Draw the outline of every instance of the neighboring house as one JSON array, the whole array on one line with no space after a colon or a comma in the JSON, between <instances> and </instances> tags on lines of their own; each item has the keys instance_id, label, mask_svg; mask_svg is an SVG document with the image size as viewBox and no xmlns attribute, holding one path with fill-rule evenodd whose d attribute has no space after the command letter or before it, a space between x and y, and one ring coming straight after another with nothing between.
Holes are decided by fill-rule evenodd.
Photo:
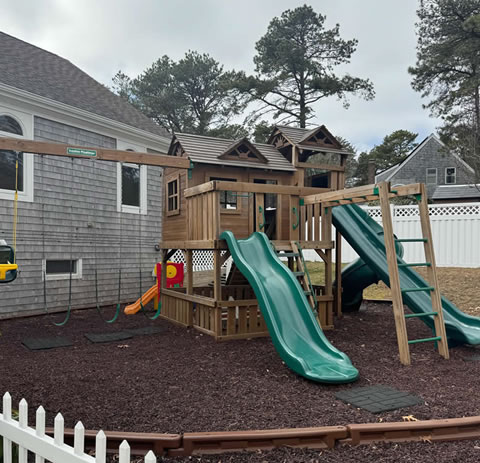
<instances>
[{"instance_id":1,"label":"neighboring house","mask_svg":"<svg viewBox=\"0 0 480 463\"><path fill-rule=\"evenodd\" d=\"M17 254L21 274L14 283L0 286L1 297L0 317L43 311L43 276L46 275L47 303L51 310L65 309L68 305L70 253L73 257L73 307L91 307L95 302L95 269L98 274L100 303L105 304L117 303L119 270L122 269L120 299L125 302L132 300L151 285L151 271L159 256L154 246L161 240L161 219L163 211L163 168L132 165L83 159L72 159L24 154L20 157ZM65 59L6 34L0 32L0 136L66 143L76 145L166 154L171 136L133 107ZM0 154L0 238L12 243L12 227L15 179L15 153ZM139 283L139 267L143 273L142 289Z\"/></svg>"},{"instance_id":2,"label":"neighboring house","mask_svg":"<svg viewBox=\"0 0 480 463\"><path fill-rule=\"evenodd\" d=\"M455 154L449 151L446 147L436 136L432 134L420 143L408 156L405 160L379 173L375 177L375 183L386 181L391 182L392 186L399 185L404 185L412 183L425 183L427 187L428 196L431 200L436 190L441 186L464 185L474 181L474 171L472 167Z\"/></svg>"}]
</instances>

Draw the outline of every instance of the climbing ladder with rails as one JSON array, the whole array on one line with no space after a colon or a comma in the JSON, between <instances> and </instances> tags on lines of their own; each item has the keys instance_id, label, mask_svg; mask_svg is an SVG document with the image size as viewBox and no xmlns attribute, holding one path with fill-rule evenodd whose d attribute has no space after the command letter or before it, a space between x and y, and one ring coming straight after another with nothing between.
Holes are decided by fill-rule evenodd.
<instances>
[{"instance_id":1,"label":"climbing ladder with rails","mask_svg":"<svg viewBox=\"0 0 480 463\"><path fill-rule=\"evenodd\" d=\"M378 186L384 232L385 244L393 306L400 360L402 364L407 365L411 364L409 345L424 342L435 342L438 347L439 354L448 360L449 354L440 293L439 289L429 216L426 191L423 183L420 188L420 193L417 197L421 224L422 237L414 238L397 239L394 237L389 198L389 186L386 182ZM425 263L408 263L400 262L395 249L395 242L420 242L424 243ZM406 320L412 318L424 317L433 316L435 335L428 338L408 340ZM404 310L403 295L410 292L417 292L422 291L429 293L432 306L431 312L425 312L405 314ZM428 286L420 287L402 288L400 282L399 267L426 267Z\"/></svg>"},{"instance_id":2,"label":"climbing ladder with rails","mask_svg":"<svg viewBox=\"0 0 480 463\"><path fill-rule=\"evenodd\" d=\"M317 303L313 286L303 256L302 250L298 242L291 241L291 250L278 251L278 257L288 257L289 267L294 275L298 280L310 305L315 312L317 311Z\"/></svg>"}]
</instances>

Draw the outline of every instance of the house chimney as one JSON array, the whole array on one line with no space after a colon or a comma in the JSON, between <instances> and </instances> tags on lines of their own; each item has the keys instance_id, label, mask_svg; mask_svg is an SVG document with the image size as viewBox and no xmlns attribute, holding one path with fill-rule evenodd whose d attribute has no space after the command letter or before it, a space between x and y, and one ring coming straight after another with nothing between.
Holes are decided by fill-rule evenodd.
<instances>
[{"instance_id":1,"label":"house chimney","mask_svg":"<svg viewBox=\"0 0 480 463\"><path fill-rule=\"evenodd\" d=\"M374 184L375 182L376 167L375 162L375 161L371 159L369 160L368 161L368 167L367 174L368 184Z\"/></svg>"}]
</instances>

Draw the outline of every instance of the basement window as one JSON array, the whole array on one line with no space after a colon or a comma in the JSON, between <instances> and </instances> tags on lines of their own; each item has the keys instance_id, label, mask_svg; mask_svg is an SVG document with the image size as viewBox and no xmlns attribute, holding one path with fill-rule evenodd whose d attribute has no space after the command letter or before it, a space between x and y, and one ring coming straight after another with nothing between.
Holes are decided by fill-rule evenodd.
<instances>
[{"instance_id":1,"label":"basement window","mask_svg":"<svg viewBox=\"0 0 480 463\"><path fill-rule=\"evenodd\" d=\"M44 275L47 280L65 280L70 278L70 271L72 274L72 279L82 279L82 259L76 259L72 260L68 259L47 259L42 261L42 275Z\"/></svg>"}]
</instances>

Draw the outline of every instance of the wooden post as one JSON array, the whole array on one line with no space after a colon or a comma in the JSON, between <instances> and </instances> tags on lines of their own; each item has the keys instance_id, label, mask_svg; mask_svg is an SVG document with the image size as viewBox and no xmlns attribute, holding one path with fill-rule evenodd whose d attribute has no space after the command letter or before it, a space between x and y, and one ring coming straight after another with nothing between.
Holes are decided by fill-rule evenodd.
<instances>
[{"instance_id":1,"label":"wooden post","mask_svg":"<svg viewBox=\"0 0 480 463\"><path fill-rule=\"evenodd\" d=\"M423 237L427 239L424 243L424 248L426 260L431 265L426 267L429 284L435 288L430 294L432 303L432 310L439 314L433 317L436 336L442 337L438 342L439 354L446 359L450 358L443 315L443 311L436 269L436 266L429 215L426 189L424 184L420 185L421 199L419 205L420 218Z\"/></svg>"},{"instance_id":2,"label":"wooden post","mask_svg":"<svg viewBox=\"0 0 480 463\"><path fill-rule=\"evenodd\" d=\"M186 263L187 283L186 287L188 296L193 294L193 252L190 248L184 251L184 254Z\"/></svg>"},{"instance_id":3,"label":"wooden post","mask_svg":"<svg viewBox=\"0 0 480 463\"><path fill-rule=\"evenodd\" d=\"M217 249L213 250L214 262L214 298L216 302L216 306L217 307L210 309L214 311L214 323L215 337L218 337L222 335L221 307L218 306L218 301L222 300L221 275L221 251Z\"/></svg>"},{"instance_id":4,"label":"wooden post","mask_svg":"<svg viewBox=\"0 0 480 463\"><path fill-rule=\"evenodd\" d=\"M392 219L389 198L389 183L383 182L379 184L379 195L382 217L382 223L384 231L384 237L392 298L397 339L399 350L400 362L405 365L411 365L410 356L403 303L401 291L395 246Z\"/></svg>"},{"instance_id":5,"label":"wooden post","mask_svg":"<svg viewBox=\"0 0 480 463\"><path fill-rule=\"evenodd\" d=\"M342 248L342 237L338 229L335 234L335 278L336 282L335 297L335 310L337 317L342 318ZM345 188L345 172L338 172L336 180L337 182L336 187L337 191ZM344 167L346 166L346 156L341 156L341 166Z\"/></svg>"},{"instance_id":6,"label":"wooden post","mask_svg":"<svg viewBox=\"0 0 480 463\"><path fill-rule=\"evenodd\" d=\"M262 193L255 193L255 198L256 210L255 214L256 218L256 222L255 231L264 232L266 231L265 217L264 194Z\"/></svg>"}]
</instances>

